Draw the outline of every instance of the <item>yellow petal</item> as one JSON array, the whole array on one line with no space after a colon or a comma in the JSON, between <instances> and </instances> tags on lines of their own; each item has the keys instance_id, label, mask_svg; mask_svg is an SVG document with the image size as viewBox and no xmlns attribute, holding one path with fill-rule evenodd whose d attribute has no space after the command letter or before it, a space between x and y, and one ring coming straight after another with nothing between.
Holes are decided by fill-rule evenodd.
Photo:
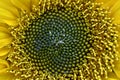
<instances>
[{"instance_id":1,"label":"yellow petal","mask_svg":"<svg viewBox=\"0 0 120 80\"><path fill-rule=\"evenodd\" d=\"M17 24L17 19L19 16L19 12L18 11L13 5L10 0L1 0L0 3L0 21L3 22L4 22L8 24L13 26Z\"/></svg>"},{"instance_id":2,"label":"yellow petal","mask_svg":"<svg viewBox=\"0 0 120 80\"><path fill-rule=\"evenodd\" d=\"M115 62L115 66L114 71L119 79L120 79L120 60L116 61Z\"/></svg>"},{"instance_id":3,"label":"yellow petal","mask_svg":"<svg viewBox=\"0 0 120 80\"><path fill-rule=\"evenodd\" d=\"M16 19L5 19L1 21L11 26L15 26L19 24L18 23Z\"/></svg>"},{"instance_id":4,"label":"yellow petal","mask_svg":"<svg viewBox=\"0 0 120 80\"><path fill-rule=\"evenodd\" d=\"M117 0L115 4L113 6L112 4L111 11L111 16L115 19L114 22L115 23L120 24L120 0ZM113 1L114 1L115 0L113 0Z\"/></svg>"},{"instance_id":5,"label":"yellow petal","mask_svg":"<svg viewBox=\"0 0 120 80\"><path fill-rule=\"evenodd\" d=\"M9 69L9 65L7 61L0 59L0 80L12 80L13 79L13 75L9 73L7 73L7 69Z\"/></svg>"},{"instance_id":6,"label":"yellow petal","mask_svg":"<svg viewBox=\"0 0 120 80\"><path fill-rule=\"evenodd\" d=\"M2 8L0 8L0 18L1 22L4 22L10 25L16 25L17 23L17 18L10 12L9 11Z\"/></svg>"},{"instance_id":7,"label":"yellow petal","mask_svg":"<svg viewBox=\"0 0 120 80\"><path fill-rule=\"evenodd\" d=\"M106 79L102 79L105 80L118 80L120 79L108 78Z\"/></svg>"},{"instance_id":8,"label":"yellow petal","mask_svg":"<svg viewBox=\"0 0 120 80\"><path fill-rule=\"evenodd\" d=\"M119 79L115 73L114 74L114 70L113 72L109 72L108 74L108 78L103 77L102 80L119 80Z\"/></svg>"},{"instance_id":9,"label":"yellow petal","mask_svg":"<svg viewBox=\"0 0 120 80\"><path fill-rule=\"evenodd\" d=\"M18 11L12 4L10 0L1 0L0 3L0 8L2 8L10 12L16 17L20 16L19 15Z\"/></svg>"},{"instance_id":10,"label":"yellow petal","mask_svg":"<svg viewBox=\"0 0 120 80\"><path fill-rule=\"evenodd\" d=\"M13 4L15 6L20 9L21 9L25 10L30 11L31 5L31 0L11 0L11 1Z\"/></svg>"},{"instance_id":11,"label":"yellow petal","mask_svg":"<svg viewBox=\"0 0 120 80\"><path fill-rule=\"evenodd\" d=\"M1 74L0 75L0 80L13 80L14 76L12 74L8 73L3 73Z\"/></svg>"},{"instance_id":12,"label":"yellow petal","mask_svg":"<svg viewBox=\"0 0 120 80\"><path fill-rule=\"evenodd\" d=\"M12 42L12 37L8 37L10 38L0 39L0 48L5 47L6 46Z\"/></svg>"},{"instance_id":13,"label":"yellow petal","mask_svg":"<svg viewBox=\"0 0 120 80\"><path fill-rule=\"evenodd\" d=\"M0 22L0 39L2 39L12 37L9 29L8 30L9 26L7 24L3 23Z\"/></svg>"},{"instance_id":14,"label":"yellow petal","mask_svg":"<svg viewBox=\"0 0 120 80\"><path fill-rule=\"evenodd\" d=\"M15 16L10 12L9 11L2 8L0 8L0 18L3 19L15 19Z\"/></svg>"},{"instance_id":15,"label":"yellow petal","mask_svg":"<svg viewBox=\"0 0 120 80\"><path fill-rule=\"evenodd\" d=\"M3 55L9 54L7 53L11 50L7 47L4 47L0 49L0 56L5 56Z\"/></svg>"},{"instance_id":16,"label":"yellow petal","mask_svg":"<svg viewBox=\"0 0 120 80\"><path fill-rule=\"evenodd\" d=\"M109 72L108 74L108 78L117 79L118 79L117 75L113 72Z\"/></svg>"},{"instance_id":17,"label":"yellow petal","mask_svg":"<svg viewBox=\"0 0 120 80\"><path fill-rule=\"evenodd\" d=\"M9 30L7 28L3 27L0 26L0 32L10 33L9 32Z\"/></svg>"},{"instance_id":18,"label":"yellow petal","mask_svg":"<svg viewBox=\"0 0 120 80\"><path fill-rule=\"evenodd\" d=\"M31 0L19 0L24 5L28 8L28 10L31 10L32 9L32 3L31 3ZM18 0L17 0L18 1Z\"/></svg>"},{"instance_id":19,"label":"yellow petal","mask_svg":"<svg viewBox=\"0 0 120 80\"><path fill-rule=\"evenodd\" d=\"M31 0L32 5L38 5L39 4L39 0Z\"/></svg>"},{"instance_id":20,"label":"yellow petal","mask_svg":"<svg viewBox=\"0 0 120 80\"><path fill-rule=\"evenodd\" d=\"M7 61L0 59L0 73L6 72L6 71L9 67L9 65Z\"/></svg>"},{"instance_id":21,"label":"yellow petal","mask_svg":"<svg viewBox=\"0 0 120 80\"><path fill-rule=\"evenodd\" d=\"M109 8L109 9L111 12L110 16L114 18L115 18L114 23L120 24L120 15L119 17L120 13L120 0L95 0L98 2L103 2L103 5L106 9L106 7Z\"/></svg>"},{"instance_id":22,"label":"yellow petal","mask_svg":"<svg viewBox=\"0 0 120 80\"><path fill-rule=\"evenodd\" d=\"M120 24L120 8L115 12L113 18L114 16L114 23Z\"/></svg>"},{"instance_id":23,"label":"yellow petal","mask_svg":"<svg viewBox=\"0 0 120 80\"><path fill-rule=\"evenodd\" d=\"M107 7L111 8L118 0L97 0L95 1L101 3L102 2L104 7L106 8Z\"/></svg>"},{"instance_id":24,"label":"yellow petal","mask_svg":"<svg viewBox=\"0 0 120 80\"><path fill-rule=\"evenodd\" d=\"M0 39L2 39L10 37L10 34L6 33L7 32L0 31ZM1 28L0 27L0 29L1 29Z\"/></svg>"},{"instance_id":25,"label":"yellow petal","mask_svg":"<svg viewBox=\"0 0 120 80\"><path fill-rule=\"evenodd\" d=\"M12 23L11 19L9 23L9 20L5 20L1 21L0 19L0 32L4 32L10 34L12 34L10 32L10 28L9 30L10 26L16 27L16 25L18 25L17 21L14 21L14 23ZM5 21L6 21L6 22L5 23ZM11 22L11 23L10 24L10 22Z\"/></svg>"}]
</instances>

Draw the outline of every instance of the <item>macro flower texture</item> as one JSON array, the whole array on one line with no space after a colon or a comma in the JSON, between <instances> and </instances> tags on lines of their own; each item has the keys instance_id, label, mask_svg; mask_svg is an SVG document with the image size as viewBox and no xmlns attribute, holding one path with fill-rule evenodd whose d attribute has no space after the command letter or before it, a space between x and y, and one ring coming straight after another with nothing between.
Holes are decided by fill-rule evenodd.
<instances>
[{"instance_id":1,"label":"macro flower texture","mask_svg":"<svg viewBox=\"0 0 120 80\"><path fill-rule=\"evenodd\" d=\"M1 0L0 3L0 80L120 80L120 4L120 0Z\"/></svg>"}]
</instances>

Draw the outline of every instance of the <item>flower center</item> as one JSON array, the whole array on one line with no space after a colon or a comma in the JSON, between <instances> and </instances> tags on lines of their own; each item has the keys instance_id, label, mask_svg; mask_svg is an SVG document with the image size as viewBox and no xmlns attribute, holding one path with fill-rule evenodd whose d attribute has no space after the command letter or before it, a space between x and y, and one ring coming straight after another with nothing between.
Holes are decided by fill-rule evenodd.
<instances>
[{"instance_id":1,"label":"flower center","mask_svg":"<svg viewBox=\"0 0 120 80\"><path fill-rule=\"evenodd\" d=\"M30 58L34 64L34 66L38 66L39 68L39 70L46 71L59 74L61 73L64 74L64 73L67 74L73 73L73 70L83 64L84 62L85 57L89 51L90 46L89 42L89 38L88 34L87 29L88 28L85 22L84 18L82 18L82 14L78 16L77 12L63 9L61 9L57 11L53 10L48 11L42 15L41 15L40 19L39 16L37 19L33 20L29 27L25 30L25 47L24 49L26 53L30 56Z\"/></svg>"}]
</instances>

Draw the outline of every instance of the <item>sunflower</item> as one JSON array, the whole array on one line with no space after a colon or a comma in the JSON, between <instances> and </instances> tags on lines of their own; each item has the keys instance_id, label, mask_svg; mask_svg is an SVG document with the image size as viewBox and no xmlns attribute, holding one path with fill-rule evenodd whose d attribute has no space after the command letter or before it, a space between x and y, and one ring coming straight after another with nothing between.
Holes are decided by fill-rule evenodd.
<instances>
[{"instance_id":1,"label":"sunflower","mask_svg":"<svg viewBox=\"0 0 120 80\"><path fill-rule=\"evenodd\" d=\"M120 78L120 38L120 15L119 17L120 11L120 0L63 0L1 0L0 5L0 80L119 80Z\"/></svg>"}]
</instances>

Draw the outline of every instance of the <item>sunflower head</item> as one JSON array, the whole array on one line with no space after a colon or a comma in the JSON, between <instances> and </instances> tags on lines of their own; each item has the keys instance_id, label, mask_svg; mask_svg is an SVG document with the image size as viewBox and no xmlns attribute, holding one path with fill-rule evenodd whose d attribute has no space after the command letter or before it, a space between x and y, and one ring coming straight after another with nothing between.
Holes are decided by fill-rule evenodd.
<instances>
[{"instance_id":1,"label":"sunflower head","mask_svg":"<svg viewBox=\"0 0 120 80\"><path fill-rule=\"evenodd\" d=\"M100 3L97 3L93 0L85 0L87 1L79 0L55 0L57 1L51 0L38 0L32 1L34 2L28 0L28 2L36 4L30 6L30 9L17 7L18 6L13 3L19 2L20 1L15 1L13 0L12 2L17 9L19 14L19 18L18 16L17 19L18 24L16 25L7 25L9 26L8 30L10 31L10 35L12 36L12 41L9 46L8 44L10 50L8 55L5 58L8 63L9 63L10 67L7 71L7 72L12 74L14 75L14 79L26 80L27 79L34 79L38 80L42 79L53 80L67 80L65 79L74 80L87 80L91 79L96 80L100 80L104 78L108 78L108 74L112 72L114 72L115 65L115 61L119 60L118 59L117 42L118 44L118 36L116 28L119 25L114 24L109 12L106 9L102 8ZM27 5L29 3L23 3Z\"/></svg>"}]
</instances>

